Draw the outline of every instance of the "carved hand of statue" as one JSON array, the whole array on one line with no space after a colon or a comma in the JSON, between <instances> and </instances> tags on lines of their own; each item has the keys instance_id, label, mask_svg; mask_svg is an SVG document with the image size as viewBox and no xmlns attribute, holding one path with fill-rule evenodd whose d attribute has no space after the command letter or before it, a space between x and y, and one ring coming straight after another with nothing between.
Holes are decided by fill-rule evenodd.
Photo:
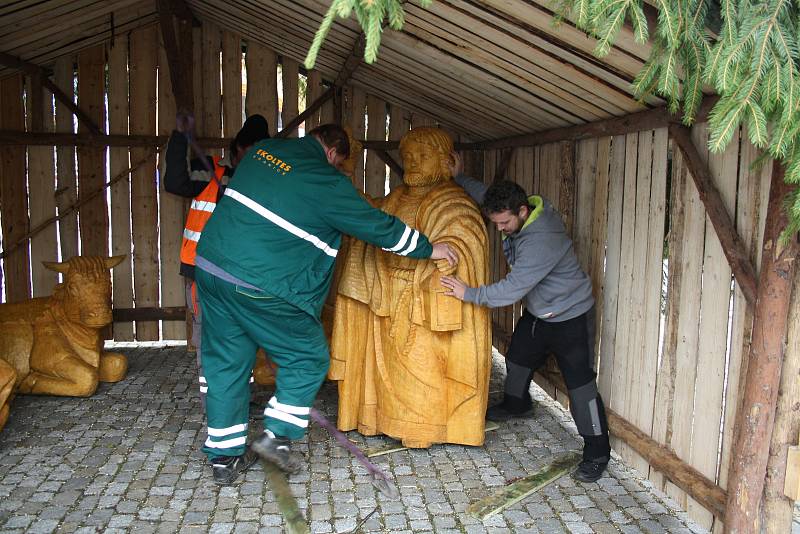
<instances>
[{"instance_id":1,"label":"carved hand of statue","mask_svg":"<svg viewBox=\"0 0 800 534\"><path fill-rule=\"evenodd\" d=\"M434 262L439 272L443 275L451 275L455 273L458 265L452 265L445 259L441 259L439 260L435 260Z\"/></svg>"}]
</instances>

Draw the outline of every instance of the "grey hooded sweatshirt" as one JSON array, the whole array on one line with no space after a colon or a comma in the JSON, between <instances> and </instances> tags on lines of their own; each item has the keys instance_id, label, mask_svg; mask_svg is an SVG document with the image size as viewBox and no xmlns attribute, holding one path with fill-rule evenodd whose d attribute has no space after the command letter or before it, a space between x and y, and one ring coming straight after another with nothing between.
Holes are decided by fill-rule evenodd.
<instances>
[{"instance_id":1,"label":"grey hooded sweatshirt","mask_svg":"<svg viewBox=\"0 0 800 534\"><path fill-rule=\"evenodd\" d=\"M559 214L546 199L535 195L528 198L532 213L517 234L503 237L503 252L511 269L505 278L495 283L465 290L464 300L483 306L498 307L509 305L521 300L528 312L541 319L554 322L565 321L576 317L590 310L594 304L591 281L580 267L570 239ZM459 175L453 179L478 203L482 204L488 185L463 175Z\"/></svg>"}]
</instances>

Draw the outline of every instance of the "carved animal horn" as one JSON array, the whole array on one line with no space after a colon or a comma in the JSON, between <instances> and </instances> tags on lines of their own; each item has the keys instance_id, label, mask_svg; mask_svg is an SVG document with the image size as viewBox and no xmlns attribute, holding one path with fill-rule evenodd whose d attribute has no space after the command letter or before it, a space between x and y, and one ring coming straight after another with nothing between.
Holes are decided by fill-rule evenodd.
<instances>
[{"instance_id":1,"label":"carved animal horn","mask_svg":"<svg viewBox=\"0 0 800 534\"><path fill-rule=\"evenodd\" d=\"M50 270L66 274L69 269L69 262L54 262L42 261L42 263L46 268Z\"/></svg>"},{"instance_id":2,"label":"carved animal horn","mask_svg":"<svg viewBox=\"0 0 800 534\"><path fill-rule=\"evenodd\" d=\"M120 255L109 257L104 259L106 268L111 269L121 263L127 256L123 254L124 255Z\"/></svg>"}]
</instances>

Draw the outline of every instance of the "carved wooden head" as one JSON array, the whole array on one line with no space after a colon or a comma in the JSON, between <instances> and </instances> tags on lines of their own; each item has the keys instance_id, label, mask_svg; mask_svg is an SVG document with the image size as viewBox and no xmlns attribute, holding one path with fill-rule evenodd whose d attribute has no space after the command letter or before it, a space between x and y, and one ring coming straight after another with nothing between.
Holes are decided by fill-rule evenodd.
<instances>
[{"instance_id":1,"label":"carved wooden head","mask_svg":"<svg viewBox=\"0 0 800 534\"><path fill-rule=\"evenodd\" d=\"M70 320L91 328L101 328L108 324L112 321L111 297L111 284L110 269L119 264L125 259L124 255L109 257L76 256L64 262L43 262L44 266L49 269L64 274L63 282L56 286L53 296L56 303L62 307L64 313Z\"/></svg>"},{"instance_id":2,"label":"carved wooden head","mask_svg":"<svg viewBox=\"0 0 800 534\"><path fill-rule=\"evenodd\" d=\"M400 142L400 153L403 161L404 177L404 182L410 186L431 185L450 178L450 171L449 164L454 146L452 139L444 130L437 128L424 127L412 129L404 135Z\"/></svg>"}]
</instances>

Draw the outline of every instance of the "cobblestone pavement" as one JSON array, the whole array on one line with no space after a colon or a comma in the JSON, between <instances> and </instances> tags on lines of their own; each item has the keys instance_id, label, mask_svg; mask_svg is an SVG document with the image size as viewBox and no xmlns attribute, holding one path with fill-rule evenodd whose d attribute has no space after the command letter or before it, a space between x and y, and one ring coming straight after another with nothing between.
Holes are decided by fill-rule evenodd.
<instances>
[{"instance_id":1,"label":"cobblestone pavement","mask_svg":"<svg viewBox=\"0 0 800 534\"><path fill-rule=\"evenodd\" d=\"M102 384L93 398L27 397L15 398L9 423L0 436L0 532L94 532L282 532L282 517L259 463L236 486L219 488L211 481L211 471L199 449L205 437L201 407L196 389L195 359L183 347L122 349L130 358L129 378L115 385ZM363 468L319 427L312 426L307 438L296 447L308 457L308 468L290 479L291 487L314 533L349 533L365 517L375 510L360 530L373 532L500 533L679 532L702 531L668 500L614 459L605 478L593 484L581 484L566 476L483 523L464 514L467 506L516 478L530 474L554 454L580 447L567 414L539 392L540 407L535 418L502 425L488 434L484 448L442 445L425 450L406 450L375 458L377 464L394 478L401 491L401 499L388 500L374 490ZM336 415L336 388L326 382L316 406L331 419ZM387 438L366 438L351 432L349 437L370 448L390 442ZM501 364L496 358L492 390L500 390ZM262 401L270 394L266 389L256 393ZM262 422L255 421L250 431L257 432Z\"/></svg>"}]
</instances>

